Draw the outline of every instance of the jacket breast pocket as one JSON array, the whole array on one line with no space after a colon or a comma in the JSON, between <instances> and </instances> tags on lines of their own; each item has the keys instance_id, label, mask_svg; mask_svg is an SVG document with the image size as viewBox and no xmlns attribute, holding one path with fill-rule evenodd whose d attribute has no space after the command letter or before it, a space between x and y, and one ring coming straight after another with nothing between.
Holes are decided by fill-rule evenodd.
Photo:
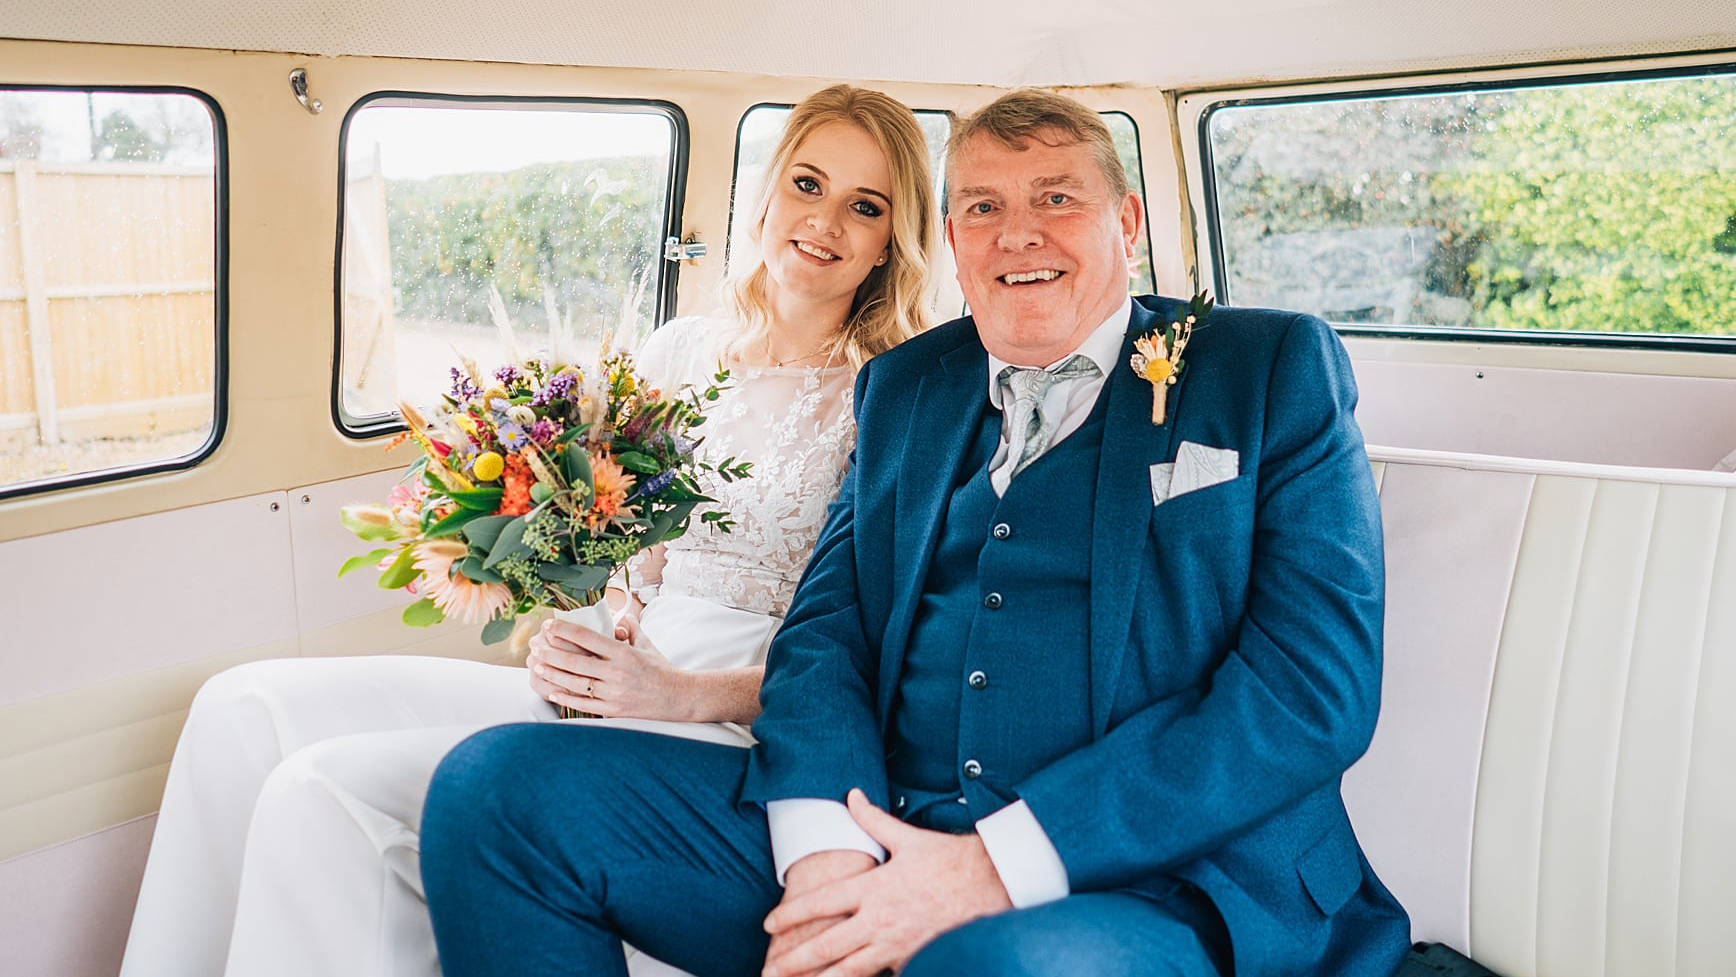
<instances>
[{"instance_id":1,"label":"jacket breast pocket","mask_svg":"<svg viewBox=\"0 0 1736 977\"><path fill-rule=\"evenodd\" d=\"M1207 530L1222 532L1251 526L1253 512L1255 481L1253 472L1247 472L1233 479L1175 496L1153 506L1152 525L1154 531L1160 538L1176 534L1188 535Z\"/></svg>"}]
</instances>

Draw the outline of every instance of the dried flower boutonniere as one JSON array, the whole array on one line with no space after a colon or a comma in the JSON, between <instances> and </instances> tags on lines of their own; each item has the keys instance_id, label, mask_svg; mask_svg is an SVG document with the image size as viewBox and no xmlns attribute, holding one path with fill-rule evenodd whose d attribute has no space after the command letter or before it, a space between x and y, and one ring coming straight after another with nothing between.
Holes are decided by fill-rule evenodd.
<instances>
[{"instance_id":1,"label":"dried flower boutonniere","mask_svg":"<svg viewBox=\"0 0 1736 977\"><path fill-rule=\"evenodd\" d=\"M1130 363L1135 373L1153 385L1152 424L1161 426L1165 421L1167 389L1178 382L1183 363L1182 356L1195 324L1208 314L1214 303L1207 293L1201 292L1191 298L1183 319L1168 323L1137 339Z\"/></svg>"}]
</instances>

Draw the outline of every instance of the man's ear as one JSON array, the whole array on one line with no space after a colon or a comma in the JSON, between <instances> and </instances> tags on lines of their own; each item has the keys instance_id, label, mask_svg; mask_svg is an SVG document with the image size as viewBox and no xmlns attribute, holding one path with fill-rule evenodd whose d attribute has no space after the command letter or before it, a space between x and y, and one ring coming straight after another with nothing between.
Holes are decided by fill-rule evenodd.
<instances>
[{"instance_id":1,"label":"man's ear","mask_svg":"<svg viewBox=\"0 0 1736 977\"><path fill-rule=\"evenodd\" d=\"M1130 189L1122 203L1119 215L1126 253L1129 260L1137 254L1137 243L1142 232L1144 221L1143 206L1139 197Z\"/></svg>"},{"instance_id":2,"label":"man's ear","mask_svg":"<svg viewBox=\"0 0 1736 977\"><path fill-rule=\"evenodd\" d=\"M952 219L949 215L944 218L944 234L947 245L956 253L956 244L954 238L954 229Z\"/></svg>"}]
</instances>

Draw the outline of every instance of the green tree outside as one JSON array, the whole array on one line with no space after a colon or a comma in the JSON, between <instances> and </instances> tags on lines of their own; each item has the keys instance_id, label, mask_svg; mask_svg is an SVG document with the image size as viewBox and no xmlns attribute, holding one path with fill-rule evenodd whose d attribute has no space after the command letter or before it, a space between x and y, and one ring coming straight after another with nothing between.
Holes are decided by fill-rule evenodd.
<instances>
[{"instance_id":1,"label":"green tree outside","mask_svg":"<svg viewBox=\"0 0 1736 977\"><path fill-rule=\"evenodd\" d=\"M1736 83L1717 78L1576 86L1528 92L1510 101L1475 142L1473 164L1444 178L1445 185L1463 198L1482 245L1466 269L1478 309L1472 324L1491 328L1727 335L1736 333L1736 151L1731 126L1736 117Z\"/></svg>"},{"instance_id":2,"label":"green tree outside","mask_svg":"<svg viewBox=\"0 0 1736 977\"><path fill-rule=\"evenodd\" d=\"M1525 90L1455 93L1229 108L1212 119L1213 158L1231 302L1299 307L1342 321L1505 329L1736 336L1736 79L1718 77L1597 83Z\"/></svg>"},{"instance_id":3,"label":"green tree outside","mask_svg":"<svg viewBox=\"0 0 1736 977\"><path fill-rule=\"evenodd\" d=\"M623 294L641 277L655 275L666 204L666 171L661 161L640 157L607 158L527 166L505 173L477 173L388 182L386 193L397 314L401 317L489 324L490 285L499 291L514 324L537 327L547 324L546 298L551 291L559 314L576 322L613 322L620 314ZM646 289L637 312L643 320L655 313L655 280Z\"/></svg>"}]
</instances>

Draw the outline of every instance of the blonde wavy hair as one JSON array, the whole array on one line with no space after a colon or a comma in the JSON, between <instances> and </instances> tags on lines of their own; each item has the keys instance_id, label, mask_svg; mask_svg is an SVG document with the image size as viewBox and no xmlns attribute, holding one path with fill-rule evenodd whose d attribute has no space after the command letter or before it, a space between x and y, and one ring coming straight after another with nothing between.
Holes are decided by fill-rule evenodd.
<instances>
[{"instance_id":1,"label":"blonde wavy hair","mask_svg":"<svg viewBox=\"0 0 1736 977\"><path fill-rule=\"evenodd\" d=\"M739 330L726 346L730 357L740 359L764 350L769 331L768 275L761 250L761 238L774 187L795 153L813 131L832 122L850 123L866 132L886 157L891 177L891 230L887 263L874 267L859 287L838 339L824 351L830 363L843 358L853 368L932 325L928 297L930 262L938 224L926 140L910 108L880 92L839 84L817 91L794 106L746 215L753 253L751 261L732 261L723 278L721 302Z\"/></svg>"}]
</instances>

